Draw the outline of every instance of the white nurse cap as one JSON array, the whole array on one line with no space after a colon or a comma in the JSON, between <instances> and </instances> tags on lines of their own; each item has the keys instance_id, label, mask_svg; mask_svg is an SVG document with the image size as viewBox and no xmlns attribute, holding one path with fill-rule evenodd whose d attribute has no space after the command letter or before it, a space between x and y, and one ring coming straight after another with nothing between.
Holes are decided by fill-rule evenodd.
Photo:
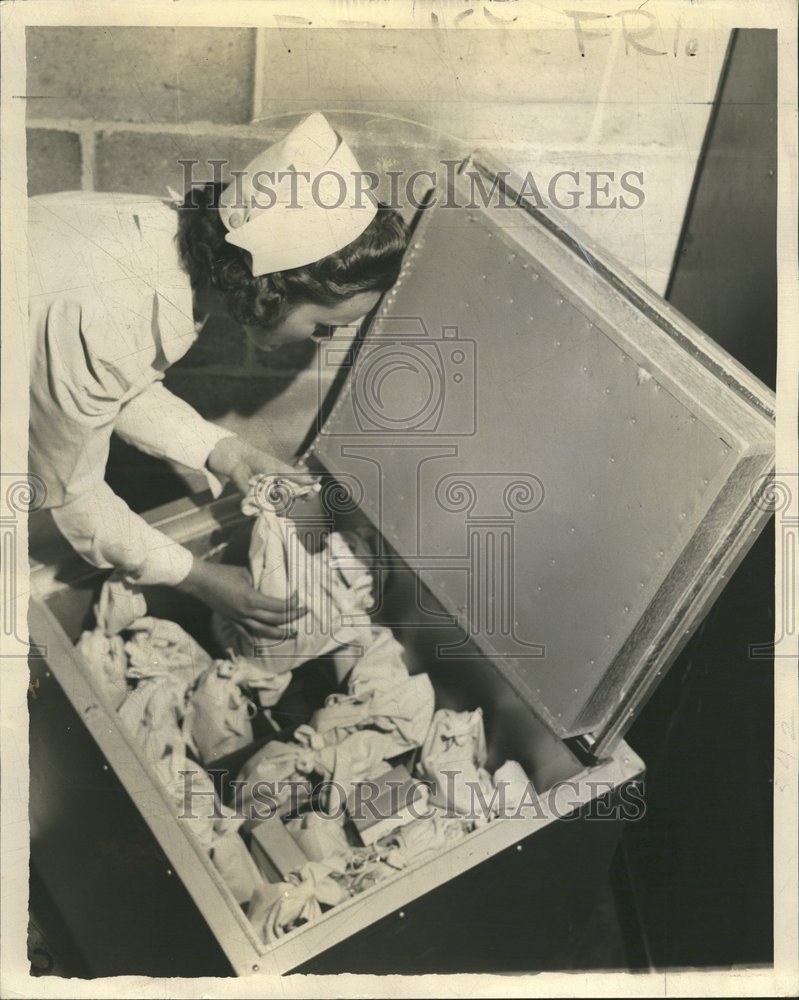
<instances>
[{"instance_id":1,"label":"white nurse cap","mask_svg":"<svg viewBox=\"0 0 799 1000\"><path fill-rule=\"evenodd\" d=\"M259 154L223 192L219 210L221 219L228 230L226 241L247 251L252 256L252 274L258 276L298 267L320 260L349 244L364 232L377 213L377 205L364 190L359 177L362 172L349 146L333 129L321 113L314 113L297 126L284 138Z\"/></svg>"}]
</instances>

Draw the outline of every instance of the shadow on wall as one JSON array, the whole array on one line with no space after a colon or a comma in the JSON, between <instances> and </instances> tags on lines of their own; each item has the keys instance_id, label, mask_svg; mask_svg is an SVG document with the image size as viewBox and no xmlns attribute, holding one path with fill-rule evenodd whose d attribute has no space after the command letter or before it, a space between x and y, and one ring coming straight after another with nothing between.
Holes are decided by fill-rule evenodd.
<instances>
[{"instance_id":1,"label":"shadow on wall","mask_svg":"<svg viewBox=\"0 0 799 1000\"><path fill-rule=\"evenodd\" d=\"M264 407L290 389L292 382L304 373L312 378L316 371L316 345L310 341L286 346L272 353L261 352L249 345L241 328L235 322L212 316L186 355L166 372L165 383L169 389L188 401L208 420L218 420L228 414L253 417Z\"/></svg>"}]
</instances>

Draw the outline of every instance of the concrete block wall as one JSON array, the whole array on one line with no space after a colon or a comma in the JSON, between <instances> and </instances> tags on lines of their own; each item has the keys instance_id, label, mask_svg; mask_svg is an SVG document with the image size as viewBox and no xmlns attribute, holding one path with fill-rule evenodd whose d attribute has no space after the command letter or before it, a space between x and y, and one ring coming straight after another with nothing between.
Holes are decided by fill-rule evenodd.
<instances>
[{"instance_id":1,"label":"concrete block wall","mask_svg":"<svg viewBox=\"0 0 799 1000\"><path fill-rule=\"evenodd\" d=\"M179 159L197 158L196 178L211 176L210 159L223 158L237 169L308 112L322 109L351 143L363 168L376 171L440 169L440 159L461 156L478 146L492 150L512 168L532 175L545 198L550 179L561 170L577 172L578 203L565 214L659 292L665 288L728 39L727 31L684 32L675 24L659 23L644 12L544 30L357 30L286 28L28 27L28 182L30 194L79 188L165 194L168 185L181 192L185 175ZM207 416L283 456L291 455L315 418L320 393L312 344L260 357L247 346L235 325L213 322L186 357L168 373L169 384ZM638 209L591 207L587 171L642 172L645 200ZM569 199L569 177L557 182L561 198Z\"/></svg>"}]
</instances>

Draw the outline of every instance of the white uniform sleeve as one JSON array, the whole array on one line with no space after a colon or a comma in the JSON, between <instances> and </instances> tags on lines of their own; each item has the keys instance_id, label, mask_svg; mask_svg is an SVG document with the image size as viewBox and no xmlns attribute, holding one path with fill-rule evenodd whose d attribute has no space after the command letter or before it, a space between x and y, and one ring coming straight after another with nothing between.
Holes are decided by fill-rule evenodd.
<instances>
[{"instance_id":1,"label":"white uniform sleeve","mask_svg":"<svg viewBox=\"0 0 799 1000\"><path fill-rule=\"evenodd\" d=\"M189 404L172 393L158 380L123 405L115 422L114 430L122 438L148 454L177 462L189 468L204 472L212 494L218 497L222 490L221 482L205 467L208 457L219 440L236 435L202 418Z\"/></svg>"},{"instance_id":2,"label":"white uniform sleeve","mask_svg":"<svg viewBox=\"0 0 799 1000\"><path fill-rule=\"evenodd\" d=\"M44 479L47 489L46 505L51 508L57 526L81 556L100 568L118 567L132 582L176 585L188 575L194 559L189 551L155 529L126 505L104 481L111 434L126 391L132 388L121 367L100 359L84 334L81 304L62 300L52 304L44 321L44 340L33 359L31 373L30 468Z\"/></svg>"}]
</instances>

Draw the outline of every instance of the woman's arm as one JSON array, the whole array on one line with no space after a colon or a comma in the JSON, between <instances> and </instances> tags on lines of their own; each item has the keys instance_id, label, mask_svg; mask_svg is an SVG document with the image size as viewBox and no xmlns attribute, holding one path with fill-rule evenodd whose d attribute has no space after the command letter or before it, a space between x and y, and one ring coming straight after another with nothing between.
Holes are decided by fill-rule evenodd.
<instances>
[{"instance_id":1,"label":"woman's arm","mask_svg":"<svg viewBox=\"0 0 799 1000\"><path fill-rule=\"evenodd\" d=\"M208 459L217 444L227 438L235 438L234 434L202 418L192 406L169 391L161 381L156 381L128 402L123 405L115 421L114 430L124 440L150 455L170 460L192 469L204 472L213 495L218 496L221 491L220 481L207 466Z\"/></svg>"},{"instance_id":2,"label":"woman's arm","mask_svg":"<svg viewBox=\"0 0 799 1000\"><path fill-rule=\"evenodd\" d=\"M31 364L30 467L47 485L46 503L62 533L84 559L101 568L118 567L131 582L181 586L233 620L256 622L264 635L285 635L274 631L301 612L286 613L285 605L263 598L241 572L196 561L188 550L149 525L112 491L104 479L111 435L132 383L124 363L129 356L121 337L117 339L120 360L109 360L92 349L92 338L87 336L81 302L65 298L52 304L41 318ZM182 434L180 421L175 427L165 423L157 428L163 439ZM201 419L188 407L188 415Z\"/></svg>"},{"instance_id":3,"label":"woman's arm","mask_svg":"<svg viewBox=\"0 0 799 1000\"><path fill-rule=\"evenodd\" d=\"M78 553L89 562L101 568L119 568L127 580L134 583L172 585L196 597L216 611L248 628L253 634L280 639L292 635L290 622L305 613L305 609L297 606L296 597L288 603L267 598L254 589L247 568L208 563L193 557L190 551L151 526L112 491L103 478L112 423L84 431L82 447L72 453L76 477L71 480L67 496L52 512L56 524ZM62 429L69 428L67 437L74 447L81 430L69 421L62 421Z\"/></svg>"},{"instance_id":4,"label":"woman's arm","mask_svg":"<svg viewBox=\"0 0 799 1000\"><path fill-rule=\"evenodd\" d=\"M202 418L189 404L172 393L159 380L121 407L113 429L125 440L151 455L177 462L189 468L204 472L213 496L218 496L221 491L220 476L231 478L241 492L246 493L248 481L252 476L262 473L281 475L290 478L303 472L244 442L236 435Z\"/></svg>"}]
</instances>

